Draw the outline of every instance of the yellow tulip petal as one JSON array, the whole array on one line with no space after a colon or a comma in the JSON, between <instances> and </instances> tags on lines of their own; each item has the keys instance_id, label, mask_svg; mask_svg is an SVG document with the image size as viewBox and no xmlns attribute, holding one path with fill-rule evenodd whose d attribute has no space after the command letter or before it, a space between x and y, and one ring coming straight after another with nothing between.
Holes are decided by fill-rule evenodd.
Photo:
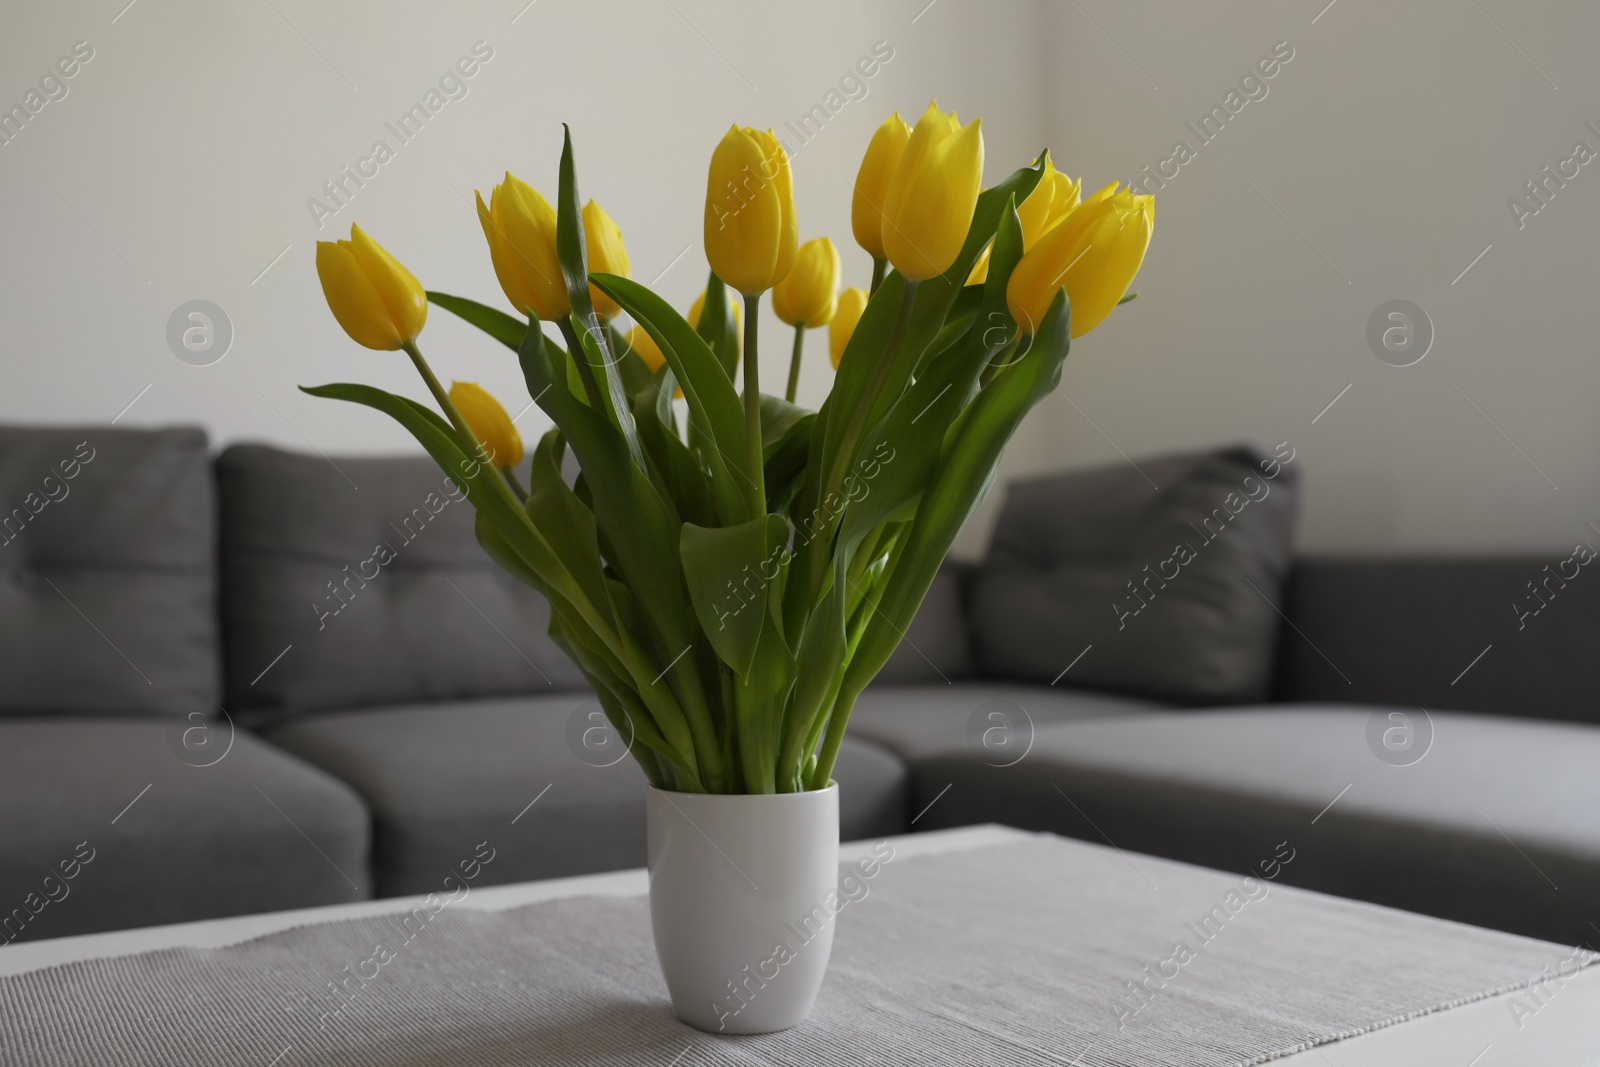
<instances>
[{"instance_id":1,"label":"yellow tulip petal","mask_svg":"<svg viewBox=\"0 0 1600 1067\"><path fill-rule=\"evenodd\" d=\"M873 134L857 174L852 199L852 231L857 243L875 258L884 258L883 231L883 206L888 187L899 165L911 136L911 129L896 112L883 122Z\"/></svg>"},{"instance_id":2,"label":"yellow tulip petal","mask_svg":"<svg viewBox=\"0 0 1600 1067\"><path fill-rule=\"evenodd\" d=\"M960 128L953 115L940 113L936 104L931 104L913 131L884 201L884 246L889 261L908 279L921 280L940 275L954 263L965 241L981 186L983 159L981 120Z\"/></svg>"},{"instance_id":3,"label":"yellow tulip petal","mask_svg":"<svg viewBox=\"0 0 1600 1067\"><path fill-rule=\"evenodd\" d=\"M1056 188L1054 177L1058 174L1047 152L1044 158L1044 172L1033 190L1017 208L1023 236L1024 251L1044 233L1051 217Z\"/></svg>"},{"instance_id":4,"label":"yellow tulip petal","mask_svg":"<svg viewBox=\"0 0 1600 1067\"><path fill-rule=\"evenodd\" d=\"M623 241L620 228L598 203L591 199L582 210L588 265L590 273L607 273L631 278L631 267ZM610 297L591 284L588 289L598 314L605 318L614 317L621 309Z\"/></svg>"},{"instance_id":5,"label":"yellow tulip petal","mask_svg":"<svg viewBox=\"0 0 1600 1067\"><path fill-rule=\"evenodd\" d=\"M851 287L838 294L836 311L829 325L829 339L830 359L836 371L839 366L845 349L868 303L868 294L863 288Z\"/></svg>"},{"instance_id":6,"label":"yellow tulip petal","mask_svg":"<svg viewBox=\"0 0 1600 1067\"><path fill-rule=\"evenodd\" d=\"M778 252L770 284L774 285L789 273L796 259L798 247L798 224L793 202L792 174L787 153L769 128L765 131L751 130L752 134L761 144L766 162L765 174L771 174L780 208L782 221Z\"/></svg>"},{"instance_id":7,"label":"yellow tulip petal","mask_svg":"<svg viewBox=\"0 0 1600 1067\"><path fill-rule=\"evenodd\" d=\"M732 126L714 151L709 167L704 222L704 246L713 271L728 285L747 296L762 293L788 273L796 253L798 233L792 198L792 182L785 153L770 132Z\"/></svg>"},{"instance_id":8,"label":"yellow tulip petal","mask_svg":"<svg viewBox=\"0 0 1600 1067\"><path fill-rule=\"evenodd\" d=\"M392 351L400 349L404 340L390 317L377 288L360 266L348 242L317 242L316 262L318 274L328 306L339 324L353 340L367 348Z\"/></svg>"},{"instance_id":9,"label":"yellow tulip petal","mask_svg":"<svg viewBox=\"0 0 1600 1067\"><path fill-rule=\"evenodd\" d=\"M426 321L428 306L425 290L412 273L356 225L352 225L352 234L349 245L357 263L372 282L399 336L406 341L414 340L421 333Z\"/></svg>"},{"instance_id":10,"label":"yellow tulip petal","mask_svg":"<svg viewBox=\"0 0 1600 1067\"><path fill-rule=\"evenodd\" d=\"M790 325L813 327L825 326L833 316L841 269L839 253L830 238L822 237L808 242L799 248L794 267L772 290L772 306L780 320Z\"/></svg>"},{"instance_id":11,"label":"yellow tulip petal","mask_svg":"<svg viewBox=\"0 0 1600 1067\"><path fill-rule=\"evenodd\" d=\"M1057 290L1065 289L1071 304L1071 336L1079 337L1098 326L1116 307L1141 266L1153 229L1153 198L1102 190L1053 228L1020 260L1007 285L1007 302L1013 317L1027 334L1039 326Z\"/></svg>"},{"instance_id":12,"label":"yellow tulip petal","mask_svg":"<svg viewBox=\"0 0 1600 1067\"><path fill-rule=\"evenodd\" d=\"M495 189L490 202L490 214L507 243L506 268L518 277L518 283L509 286L502 278L502 286L514 300L513 291L524 296L541 319L548 321L568 315L570 308L556 248L557 218L554 208L531 186L507 172L503 184Z\"/></svg>"},{"instance_id":13,"label":"yellow tulip petal","mask_svg":"<svg viewBox=\"0 0 1600 1067\"><path fill-rule=\"evenodd\" d=\"M522 460L524 448L520 435L506 411L494 397L475 383L465 382L453 382L449 394L450 399L487 452L490 463L497 467L514 467Z\"/></svg>"},{"instance_id":14,"label":"yellow tulip petal","mask_svg":"<svg viewBox=\"0 0 1600 1067\"><path fill-rule=\"evenodd\" d=\"M481 226L490 249L491 261L497 278L508 300L519 313L525 314L539 303L537 295L528 288L524 276L517 266L516 255L495 215L498 197L498 187L492 195L491 206L486 206L480 194L476 194L476 204Z\"/></svg>"}]
</instances>

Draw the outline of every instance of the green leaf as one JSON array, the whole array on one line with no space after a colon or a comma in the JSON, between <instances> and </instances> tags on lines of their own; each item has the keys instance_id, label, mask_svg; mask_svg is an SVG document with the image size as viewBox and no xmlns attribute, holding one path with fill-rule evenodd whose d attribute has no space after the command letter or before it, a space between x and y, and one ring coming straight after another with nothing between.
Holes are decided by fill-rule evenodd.
<instances>
[{"instance_id":1,"label":"green leaf","mask_svg":"<svg viewBox=\"0 0 1600 1067\"><path fill-rule=\"evenodd\" d=\"M952 431L934 476L925 491L875 616L869 623L847 673L846 690L858 691L883 666L900 642L950 546L992 482L1005 446L1026 413L1058 384L1063 363L1070 348L1070 313L1064 293L1058 293L1027 354L1005 368L973 401Z\"/></svg>"},{"instance_id":2,"label":"green leaf","mask_svg":"<svg viewBox=\"0 0 1600 1067\"><path fill-rule=\"evenodd\" d=\"M720 781L720 760L703 689L693 661L672 658L691 644L692 621L677 552L677 534L681 521L650 479L641 450L639 463L633 463L619 429L602 414L585 406L559 384L541 331L529 329L519 355L530 393L558 428L580 463L591 496L598 537L608 563L621 577L648 625L630 635L620 625L616 631L623 651L631 655L630 643L637 636L650 641L649 653L661 658L652 671L637 681L669 740L673 738L663 717L680 707L693 733L695 755L712 788ZM649 679L662 671L672 689L671 704ZM621 413L632 423L631 411Z\"/></svg>"},{"instance_id":3,"label":"green leaf","mask_svg":"<svg viewBox=\"0 0 1600 1067\"><path fill-rule=\"evenodd\" d=\"M426 295L430 303L449 311L478 328L514 351L519 348L523 335L528 327L521 320L490 306L469 299L427 290Z\"/></svg>"},{"instance_id":4,"label":"green leaf","mask_svg":"<svg viewBox=\"0 0 1600 1067\"><path fill-rule=\"evenodd\" d=\"M475 534L480 546L493 561L514 577L547 596L544 584L529 565L520 558L483 512L475 512L474 521Z\"/></svg>"},{"instance_id":5,"label":"green leaf","mask_svg":"<svg viewBox=\"0 0 1600 1067\"><path fill-rule=\"evenodd\" d=\"M783 712L796 676L796 663L777 626L770 624L762 627L757 652L748 675L733 684L732 690L744 791L752 793L772 793L777 791L776 766L782 740Z\"/></svg>"},{"instance_id":6,"label":"green leaf","mask_svg":"<svg viewBox=\"0 0 1600 1067\"><path fill-rule=\"evenodd\" d=\"M658 473L681 519L701 525L715 525L716 518L713 494L703 471L688 448L681 442L671 424L663 422L659 404L660 395L654 388L637 393L634 402L634 410L642 444L649 459ZM670 372L666 367L658 378L662 387L671 388ZM668 419L671 408L667 405Z\"/></svg>"},{"instance_id":7,"label":"green leaf","mask_svg":"<svg viewBox=\"0 0 1600 1067\"><path fill-rule=\"evenodd\" d=\"M706 528L685 522L679 536L679 553L695 612L706 635L719 656L741 678L749 674L767 613L767 602L771 584L777 579L781 554L787 539L787 526L779 516L767 515L734 526Z\"/></svg>"},{"instance_id":8,"label":"green leaf","mask_svg":"<svg viewBox=\"0 0 1600 1067\"><path fill-rule=\"evenodd\" d=\"M850 491L838 539L839 546L850 547L871 528L897 514L918 499L938 463L946 429L966 406L989 360L1015 336L1015 325L1007 311L1005 295L1008 279L1022 255L1024 237L1014 204L1007 204L993 245L988 280L965 337L933 357L878 427L868 433L852 463L851 473L861 484L861 494Z\"/></svg>"},{"instance_id":9,"label":"green leaf","mask_svg":"<svg viewBox=\"0 0 1600 1067\"><path fill-rule=\"evenodd\" d=\"M703 438L712 446L703 452L702 459L712 471L711 481L725 525L752 518L743 487L754 480L746 469L743 408L732 382L705 341L666 301L635 281L602 273L593 275L593 283L619 303L652 338L660 348L685 395L692 427L699 426Z\"/></svg>"},{"instance_id":10,"label":"green leaf","mask_svg":"<svg viewBox=\"0 0 1600 1067\"><path fill-rule=\"evenodd\" d=\"M568 294L572 317L577 326L583 352L572 352L573 358L585 358L592 369L604 380L607 405L631 457L641 470L646 465L631 415L631 410L614 355L605 348L605 335L593 306L588 287L587 255L570 129L564 124L564 144L561 158L557 210L557 253Z\"/></svg>"},{"instance_id":11,"label":"green leaf","mask_svg":"<svg viewBox=\"0 0 1600 1067\"><path fill-rule=\"evenodd\" d=\"M806 461L811 447L811 436L818 417L813 413L807 413L767 449L764 467L764 481L771 510L780 511L798 489L799 477L804 474Z\"/></svg>"},{"instance_id":12,"label":"green leaf","mask_svg":"<svg viewBox=\"0 0 1600 1067\"><path fill-rule=\"evenodd\" d=\"M836 571L835 577L808 622L800 642L795 673L796 683L783 728L783 745L777 770L780 776L797 776L804 759L810 752L805 743L811 737L817 718L827 706L837 688L845 666L846 651L845 618L846 586L841 571ZM780 789L787 791L780 779Z\"/></svg>"},{"instance_id":13,"label":"green leaf","mask_svg":"<svg viewBox=\"0 0 1600 1067\"><path fill-rule=\"evenodd\" d=\"M610 352L614 354L615 363L622 381L624 392L631 402L636 401L640 393L654 387L654 376L649 367L610 322L605 322L604 327Z\"/></svg>"},{"instance_id":14,"label":"green leaf","mask_svg":"<svg viewBox=\"0 0 1600 1067\"><path fill-rule=\"evenodd\" d=\"M814 417L815 413L776 396L763 393L759 395L764 453L768 459L772 453L795 427L809 418Z\"/></svg>"},{"instance_id":15,"label":"green leaf","mask_svg":"<svg viewBox=\"0 0 1600 1067\"><path fill-rule=\"evenodd\" d=\"M596 523L592 512L573 492L561 476L561 463L564 441L559 430L554 429L545 433L534 450L529 471L529 496L525 509L528 516L568 567L591 601L598 604L606 602L603 567L598 544Z\"/></svg>"},{"instance_id":16,"label":"green leaf","mask_svg":"<svg viewBox=\"0 0 1600 1067\"><path fill-rule=\"evenodd\" d=\"M730 381L735 378L741 348L740 325L736 312L735 298L730 299L726 286L712 271L708 276L701 316L695 328L716 355Z\"/></svg>"}]
</instances>

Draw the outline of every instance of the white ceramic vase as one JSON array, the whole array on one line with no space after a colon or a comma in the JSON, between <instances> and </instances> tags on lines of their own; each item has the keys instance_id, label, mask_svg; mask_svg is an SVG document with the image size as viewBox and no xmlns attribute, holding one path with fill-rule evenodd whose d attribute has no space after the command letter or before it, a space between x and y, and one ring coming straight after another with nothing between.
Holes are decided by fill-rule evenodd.
<instances>
[{"instance_id":1,"label":"white ceramic vase","mask_svg":"<svg viewBox=\"0 0 1600 1067\"><path fill-rule=\"evenodd\" d=\"M837 903L839 819L837 783L822 791L768 795L711 795L651 790L648 799L648 856L652 924L658 956L678 1019L705 1032L754 1035L785 1029L805 1020L815 1003L831 952Z\"/></svg>"}]
</instances>

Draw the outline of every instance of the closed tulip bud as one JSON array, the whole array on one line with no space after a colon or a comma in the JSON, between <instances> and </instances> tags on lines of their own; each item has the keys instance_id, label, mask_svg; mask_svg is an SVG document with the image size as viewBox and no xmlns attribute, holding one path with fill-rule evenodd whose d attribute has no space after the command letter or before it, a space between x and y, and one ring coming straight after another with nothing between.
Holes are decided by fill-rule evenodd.
<instances>
[{"instance_id":1,"label":"closed tulip bud","mask_svg":"<svg viewBox=\"0 0 1600 1067\"><path fill-rule=\"evenodd\" d=\"M955 262L968 234L981 185L984 154L980 119L962 128L953 113L946 115L932 102L911 133L903 156L886 192L883 205L883 243L888 260L907 280L920 281L940 275Z\"/></svg>"},{"instance_id":2,"label":"closed tulip bud","mask_svg":"<svg viewBox=\"0 0 1600 1067\"><path fill-rule=\"evenodd\" d=\"M1010 278L1006 292L1009 309L1024 333L1032 334L1041 322L1058 290L1065 289L1070 303L1072 338L1082 336L1100 324L1119 303L1140 268L1153 231L1153 197L1117 190L1115 182L1087 200L1041 238L1020 260Z\"/></svg>"},{"instance_id":3,"label":"closed tulip bud","mask_svg":"<svg viewBox=\"0 0 1600 1067\"><path fill-rule=\"evenodd\" d=\"M830 357L834 368L838 370L845 349L867 305L868 295L864 289L851 286L838 295L836 312L829 326L829 337Z\"/></svg>"},{"instance_id":4,"label":"closed tulip bud","mask_svg":"<svg viewBox=\"0 0 1600 1067\"><path fill-rule=\"evenodd\" d=\"M582 218L585 232L588 267L591 273L605 273L631 278L631 266L623 243L621 230L605 210L592 199L582 208ZM603 318L612 318L621 310L618 304L591 283L589 290L596 312Z\"/></svg>"},{"instance_id":5,"label":"closed tulip bud","mask_svg":"<svg viewBox=\"0 0 1600 1067\"><path fill-rule=\"evenodd\" d=\"M852 231L857 243L876 259L886 258L883 235L883 206L889 185L898 167L911 136L911 129L896 112L883 122L871 138L857 175L852 201Z\"/></svg>"},{"instance_id":6,"label":"closed tulip bud","mask_svg":"<svg viewBox=\"0 0 1600 1067\"><path fill-rule=\"evenodd\" d=\"M450 399L484 448L492 465L499 468L515 467L523 457L523 443L512 421L502 406L492 395L475 383L465 382L453 382L449 394Z\"/></svg>"},{"instance_id":7,"label":"closed tulip bud","mask_svg":"<svg viewBox=\"0 0 1600 1067\"><path fill-rule=\"evenodd\" d=\"M351 239L334 242L317 242L316 266L327 303L339 324L356 343L375 350L398 350L416 339L425 325L428 305L425 290L412 274L357 226L352 226Z\"/></svg>"},{"instance_id":8,"label":"closed tulip bud","mask_svg":"<svg viewBox=\"0 0 1600 1067\"><path fill-rule=\"evenodd\" d=\"M493 188L487 208L479 194L476 207L490 249L493 267L506 297L520 313L532 312L544 321L555 321L569 314L570 307L557 252L557 213L536 189L507 172L503 183Z\"/></svg>"},{"instance_id":9,"label":"closed tulip bud","mask_svg":"<svg viewBox=\"0 0 1600 1067\"><path fill-rule=\"evenodd\" d=\"M828 324L834 316L841 270L840 255L829 237L822 237L800 245L793 269L772 290L772 306L779 319L792 326L818 327Z\"/></svg>"},{"instance_id":10,"label":"closed tulip bud","mask_svg":"<svg viewBox=\"0 0 1600 1067\"><path fill-rule=\"evenodd\" d=\"M704 247L712 270L728 285L748 297L770 289L790 271L797 253L798 231L793 200L792 179L787 155L771 132L732 126L714 151L709 169L704 221Z\"/></svg>"},{"instance_id":11,"label":"closed tulip bud","mask_svg":"<svg viewBox=\"0 0 1600 1067\"><path fill-rule=\"evenodd\" d=\"M1034 189L1017 209L1023 237L1023 251L1027 251L1047 232L1079 206L1081 183L1075 182L1057 170L1046 152L1044 172ZM986 281L992 245L984 249L966 284L980 284Z\"/></svg>"},{"instance_id":12,"label":"closed tulip bud","mask_svg":"<svg viewBox=\"0 0 1600 1067\"><path fill-rule=\"evenodd\" d=\"M632 351L640 357L652 373L660 369L666 362L666 358L658 345L643 327L636 325L630 329L626 339Z\"/></svg>"}]
</instances>

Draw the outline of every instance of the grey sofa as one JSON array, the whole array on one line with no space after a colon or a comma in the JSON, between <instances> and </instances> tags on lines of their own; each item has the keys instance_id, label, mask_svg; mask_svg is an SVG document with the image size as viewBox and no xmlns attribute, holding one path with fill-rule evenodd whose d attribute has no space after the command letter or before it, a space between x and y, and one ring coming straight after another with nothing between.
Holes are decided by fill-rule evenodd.
<instances>
[{"instance_id":1,"label":"grey sofa","mask_svg":"<svg viewBox=\"0 0 1600 1067\"><path fill-rule=\"evenodd\" d=\"M591 695L546 635L544 602L495 568L474 543L470 508L426 459L309 456L239 445L214 458L197 430L0 429L1 505L0 576L0 942L431 891L484 841L496 850L485 877L510 882L643 864L643 782L613 737L594 745ZM992 820L1109 842L1118 847L1246 872L1289 847L1285 882L1569 942L1600 939L1600 795L1595 643L1600 636L1600 582L1570 581L1535 620L1505 610L1548 559L1250 559L1271 608L1271 630L1245 658L1270 672L1250 704L1196 707L1148 691L1076 688L1023 668L996 669L995 589L1062 582L1051 552L992 552L984 563L946 566L896 657L861 701L837 771L846 839ZM1396 711L1432 735L1426 756L1402 766L1369 738ZM1026 515L1058 505L1036 484L1016 487L1003 522L1011 540L1058 536ZM1064 663L1078 638L1058 633Z\"/></svg>"}]
</instances>

